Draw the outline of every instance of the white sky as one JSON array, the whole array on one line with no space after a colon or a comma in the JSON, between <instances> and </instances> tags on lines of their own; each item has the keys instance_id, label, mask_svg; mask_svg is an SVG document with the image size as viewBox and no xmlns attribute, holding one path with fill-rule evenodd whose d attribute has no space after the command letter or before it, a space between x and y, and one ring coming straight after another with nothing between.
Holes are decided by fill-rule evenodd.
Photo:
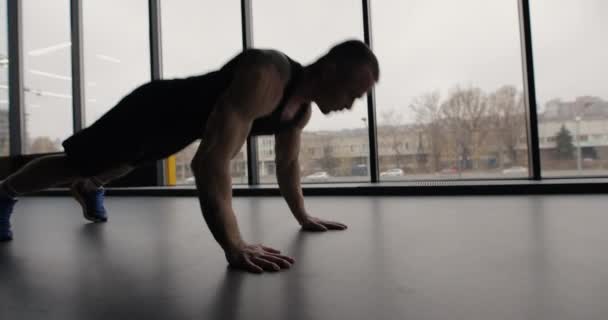
<instances>
[{"instance_id":1,"label":"white sky","mask_svg":"<svg viewBox=\"0 0 608 320\"><path fill-rule=\"evenodd\" d=\"M408 119L408 106L412 98L436 90L444 95L455 85L480 87L488 92L507 84L522 88L522 78L517 0L372 0L374 49L380 61L381 79L376 91L379 114L391 108L402 110ZM596 95L608 100L608 88L604 79L608 70L606 37L608 2L601 0L531 0L538 100L541 104L552 98L572 99L581 95ZM87 123L91 123L132 89L150 78L146 0L83 0ZM62 139L71 134L71 93L69 57L69 0L23 0L25 86L45 92L41 97L26 92L27 129L31 136L44 135ZM219 67L241 49L240 0L162 0L164 72L167 78L199 74ZM337 42L349 38L363 38L360 0L255 0L253 5L254 46L279 49L302 63L309 63ZM332 130L364 126L361 118L366 116L365 103L362 99L352 112L325 117L316 112L307 130ZM6 25L0 22L0 53L6 53ZM0 0L0 21L6 21L6 0ZM5 108L6 90L0 89L0 108ZM0 83L6 83L7 71L4 67L0 72Z\"/></svg>"}]
</instances>

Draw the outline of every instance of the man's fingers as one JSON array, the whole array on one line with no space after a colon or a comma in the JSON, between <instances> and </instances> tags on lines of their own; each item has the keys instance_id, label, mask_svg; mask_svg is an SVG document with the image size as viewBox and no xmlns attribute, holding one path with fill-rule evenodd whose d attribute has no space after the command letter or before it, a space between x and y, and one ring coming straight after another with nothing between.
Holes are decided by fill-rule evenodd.
<instances>
[{"instance_id":1,"label":"man's fingers","mask_svg":"<svg viewBox=\"0 0 608 320\"><path fill-rule=\"evenodd\" d=\"M304 228L305 230L314 231L326 231L328 230L327 227L323 226L322 224L318 223L314 222L316 223L311 223L307 224Z\"/></svg>"},{"instance_id":2,"label":"man's fingers","mask_svg":"<svg viewBox=\"0 0 608 320\"><path fill-rule=\"evenodd\" d=\"M286 260L292 264L296 263L295 262L295 259L291 257L282 255L274 255L282 259Z\"/></svg>"},{"instance_id":3,"label":"man's fingers","mask_svg":"<svg viewBox=\"0 0 608 320\"><path fill-rule=\"evenodd\" d=\"M329 230L343 230L348 229L346 225L338 222L332 221L327 221L319 219L314 220L316 221L311 221L305 225L303 227L304 230L309 231L316 231L321 232Z\"/></svg>"},{"instance_id":4,"label":"man's fingers","mask_svg":"<svg viewBox=\"0 0 608 320\"><path fill-rule=\"evenodd\" d=\"M251 260L256 264L260 266L265 270L270 271L279 271L281 268L276 264L263 258L259 257L252 257Z\"/></svg>"},{"instance_id":5,"label":"man's fingers","mask_svg":"<svg viewBox=\"0 0 608 320\"><path fill-rule=\"evenodd\" d=\"M281 254L280 255L281 251L268 247L261 245L259 246L267 253L263 256L265 257L270 256L275 257L280 259L285 260L291 264L295 263L295 259L292 258Z\"/></svg>"},{"instance_id":6,"label":"man's fingers","mask_svg":"<svg viewBox=\"0 0 608 320\"><path fill-rule=\"evenodd\" d=\"M279 254L268 254L268 255L276 257L287 261L292 264L295 263L295 259L291 257Z\"/></svg>"},{"instance_id":7,"label":"man's fingers","mask_svg":"<svg viewBox=\"0 0 608 320\"><path fill-rule=\"evenodd\" d=\"M318 223L315 224L315 225L318 229L320 231L327 231L328 229L327 227L322 224Z\"/></svg>"},{"instance_id":8,"label":"man's fingers","mask_svg":"<svg viewBox=\"0 0 608 320\"><path fill-rule=\"evenodd\" d=\"M329 229L334 230L343 230L347 229L347 226L343 224L338 222L329 221L325 221L324 220L323 225Z\"/></svg>"},{"instance_id":9,"label":"man's fingers","mask_svg":"<svg viewBox=\"0 0 608 320\"><path fill-rule=\"evenodd\" d=\"M280 254L281 252L278 250L268 247L261 245L259 246L265 251L276 254Z\"/></svg>"},{"instance_id":10,"label":"man's fingers","mask_svg":"<svg viewBox=\"0 0 608 320\"><path fill-rule=\"evenodd\" d=\"M291 263L286 259L281 258L280 256L272 255L265 255L263 258L278 265L283 268L289 268L291 267Z\"/></svg>"},{"instance_id":11,"label":"man's fingers","mask_svg":"<svg viewBox=\"0 0 608 320\"><path fill-rule=\"evenodd\" d=\"M255 264L249 258L245 257L244 260L244 267L247 271L255 273L262 273L263 271L263 269Z\"/></svg>"}]
</instances>

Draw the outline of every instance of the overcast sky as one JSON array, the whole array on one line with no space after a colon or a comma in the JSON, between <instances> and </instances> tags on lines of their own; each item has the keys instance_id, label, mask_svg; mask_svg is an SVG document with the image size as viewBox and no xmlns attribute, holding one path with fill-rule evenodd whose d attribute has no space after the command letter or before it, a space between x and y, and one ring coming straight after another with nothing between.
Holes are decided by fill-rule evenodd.
<instances>
[{"instance_id":1,"label":"overcast sky","mask_svg":"<svg viewBox=\"0 0 608 320\"><path fill-rule=\"evenodd\" d=\"M488 93L505 84L522 89L522 72L517 0L372 0L374 49L380 61L381 79L376 89L379 114L392 108L402 111L410 119L408 106L413 98L438 89L443 97L455 85L480 87ZM540 104L555 97L570 100L581 95L596 95L608 100L608 88L605 79L608 70L606 37L608 2L601 0L531 0L538 97ZM87 123L91 123L132 89L150 78L146 0L87 0L83 2L84 18L85 84ZM31 136L44 135L62 139L71 134L71 102L69 28L69 0L23 0L25 86L40 93L26 93L27 129ZM240 0L162 0L164 74L169 78L200 74L217 68L241 50ZM254 46L279 49L302 63L310 63L335 43L348 38L362 39L361 0L254 0L253 4ZM325 117L316 111L307 130L329 130L363 127L362 117L366 117L365 101L361 100L351 112ZM0 54L6 54L6 24L0 24ZM6 0L0 0L0 21L6 21ZM7 90L0 88L0 108L6 108ZM1 68L0 82L6 85L7 69Z\"/></svg>"}]
</instances>

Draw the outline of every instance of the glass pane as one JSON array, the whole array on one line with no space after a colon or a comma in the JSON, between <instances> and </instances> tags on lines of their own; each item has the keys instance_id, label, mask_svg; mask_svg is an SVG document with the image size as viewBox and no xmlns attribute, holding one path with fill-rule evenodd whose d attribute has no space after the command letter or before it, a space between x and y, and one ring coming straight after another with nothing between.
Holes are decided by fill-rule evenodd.
<instances>
[{"instance_id":1,"label":"glass pane","mask_svg":"<svg viewBox=\"0 0 608 320\"><path fill-rule=\"evenodd\" d=\"M28 0L22 2L23 22L23 72L24 94L24 128L25 135L24 139L25 153L30 154L62 151L61 142L73 132L71 81L70 2L66 0L62 1Z\"/></svg>"},{"instance_id":2,"label":"glass pane","mask_svg":"<svg viewBox=\"0 0 608 320\"><path fill-rule=\"evenodd\" d=\"M539 123L539 141L541 153L542 176L547 177L578 176L604 176L608 174L608 87L605 79L608 72L608 47L605 40L608 23L604 16L608 13L608 2L600 0L584 0L576 1L554 0L531 1L531 13Z\"/></svg>"},{"instance_id":3,"label":"glass pane","mask_svg":"<svg viewBox=\"0 0 608 320\"><path fill-rule=\"evenodd\" d=\"M522 98L522 72L517 1L464 0L460 1L438 0L406 0L402 1L372 1L374 49L380 62L381 76L376 92L380 175L382 180L468 179L527 177L528 173L525 110Z\"/></svg>"},{"instance_id":4,"label":"glass pane","mask_svg":"<svg viewBox=\"0 0 608 320\"><path fill-rule=\"evenodd\" d=\"M9 121L8 108L9 104L8 93L8 48L7 17L7 0L0 0L0 156L8 156L9 152Z\"/></svg>"},{"instance_id":5,"label":"glass pane","mask_svg":"<svg viewBox=\"0 0 608 320\"><path fill-rule=\"evenodd\" d=\"M332 1L314 0L304 1L261 1L253 2L253 26L254 46L258 48L270 48L279 50L304 65L309 64L325 53L335 44L348 39L363 39L362 10L361 1L347 0ZM340 113L335 113L325 116L313 104L313 114L302 135L300 159L302 182L318 183L323 182L332 182L369 181L367 166L369 154L368 137L366 126L367 108L366 99L360 99L355 102L353 110ZM274 139L270 137L258 138L258 166L261 182L276 182L274 162Z\"/></svg>"},{"instance_id":6,"label":"glass pane","mask_svg":"<svg viewBox=\"0 0 608 320\"><path fill-rule=\"evenodd\" d=\"M150 80L150 63L148 17L148 1L144 0L87 0L82 2L83 10L83 46L84 50L85 110L86 126L90 125L136 87Z\"/></svg>"},{"instance_id":7,"label":"glass pane","mask_svg":"<svg viewBox=\"0 0 608 320\"><path fill-rule=\"evenodd\" d=\"M163 0L161 3L162 23L163 67L163 74L165 79L180 78L202 74L219 68L232 57L242 50L241 22L240 17L240 2L236 0L218 2L211 0L199 1L201 0L175 1ZM176 164L177 184L193 184L194 180L190 168L190 162L200 142L196 142L176 155ZM240 152L232 161L232 173L233 183L247 183L246 154L245 144ZM196 41L192 37L192 30L196 30ZM221 34L216 30L222 30Z\"/></svg>"}]
</instances>

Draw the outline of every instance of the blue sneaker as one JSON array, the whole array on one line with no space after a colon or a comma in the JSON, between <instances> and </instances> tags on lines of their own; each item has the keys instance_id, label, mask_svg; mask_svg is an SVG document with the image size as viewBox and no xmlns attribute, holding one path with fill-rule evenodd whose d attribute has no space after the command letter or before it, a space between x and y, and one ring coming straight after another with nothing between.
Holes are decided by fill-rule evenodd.
<instances>
[{"instance_id":1,"label":"blue sneaker","mask_svg":"<svg viewBox=\"0 0 608 320\"><path fill-rule=\"evenodd\" d=\"M17 201L16 199L8 198L0 196L0 242L11 241L13 238L13 234L11 229L10 218L13 211L13 207Z\"/></svg>"},{"instance_id":2,"label":"blue sneaker","mask_svg":"<svg viewBox=\"0 0 608 320\"><path fill-rule=\"evenodd\" d=\"M103 204L104 200L105 190L101 187L93 191L87 190L82 182L77 182L71 185L71 192L74 197L82 206L84 219L94 222L107 222L107 215L106 210Z\"/></svg>"}]
</instances>

